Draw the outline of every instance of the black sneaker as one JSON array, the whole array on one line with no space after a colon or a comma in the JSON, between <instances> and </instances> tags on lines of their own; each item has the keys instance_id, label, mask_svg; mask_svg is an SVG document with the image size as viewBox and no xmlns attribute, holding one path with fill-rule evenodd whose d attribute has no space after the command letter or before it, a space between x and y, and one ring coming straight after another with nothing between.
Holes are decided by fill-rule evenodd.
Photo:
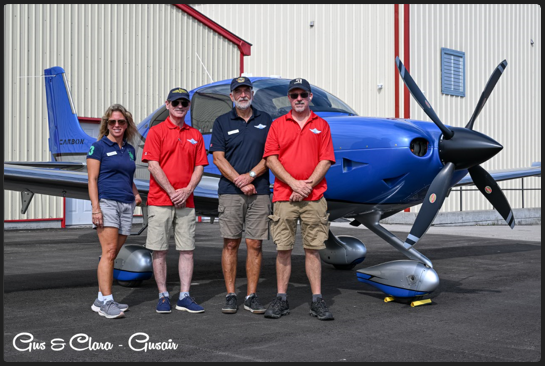
<instances>
[{"instance_id":1,"label":"black sneaker","mask_svg":"<svg viewBox=\"0 0 545 366\"><path fill-rule=\"evenodd\" d=\"M319 298L316 302L312 302L311 304L310 311L310 315L317 317L320 320L332 320L334 319L333 315L329 311L327 306L323 298Z\"/></svg>"},{"instance_id":2,"label":"black sneaker","mask_svg":"<svg viewBox=\"0 0 545 366\"><path fill-rule=\"evenodd\" d=\"M265 307L261 305L255 293L252 293L244 302L244 309L256 314L262 314L266 311Z\"/></svg>"},{"instance_id":3,"label":"black sneaker","mask_svg":"<svg viewBox=\"0 0 545 366\"><path fill-rule=\"evenodd\" d=\"M287 315L290 313L289 306L287 299L285 301L280 297L276 297L270 304L264 315L264 317L269 318L275 318L275 319L279 318L283 315Z\"/></svg>"},{"instance_id":4,"label":"black sneaker","mask_svg":"<svg viewBox=\"0 0 545 366\"><path fill-rule=\"evenodd\" d=\"M232 314L236 313L238 308L237 305L237 296L234 294L228 294L226 297L226 302L222 309L222 312L228 314Z\"/></svg>"}]
</instances>

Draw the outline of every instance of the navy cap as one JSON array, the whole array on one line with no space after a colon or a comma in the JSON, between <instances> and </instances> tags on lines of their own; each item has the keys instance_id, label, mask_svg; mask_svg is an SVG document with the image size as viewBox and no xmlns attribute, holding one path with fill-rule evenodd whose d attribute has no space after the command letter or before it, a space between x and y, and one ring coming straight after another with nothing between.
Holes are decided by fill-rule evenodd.
<instances>
[{"instance_id":1,"label":"navy cap","mask_svg":"<svg viewBox=\"0 0 545 366\"><path fill-rule=\"evenodd\" d=\"M173 101L179 99L185 99L190 100L189 95L189 94L186 89L180 88L173 88L169 93L167 99L169 101Z\"/></svg>"},{"instance_id":2,"label":"navy cap","mask_svg":"<svg viewBox=\"0 0 545 366\"><path fill-rule=\"evenodd\" d=\"M250 88L254 88L253 87L252 83L249 78L245 77L237 77L239 78L235 78L232 80L230 90L232 91L238 87L241 86L249 86Z\"/></svg>"},{"instance_id":3,"label":"navy cap","mask_svg":"<svg viewBox=\"0 0 545 366\"><path fill-rule=\"evenodd\" d=\"M291 80L289 84L288 91L289 92L294 89L301 89L306 91L311 92L311 88L310 85L307 80L301 78L297 78L292 80Z\"/></svg>"}]
</instances>

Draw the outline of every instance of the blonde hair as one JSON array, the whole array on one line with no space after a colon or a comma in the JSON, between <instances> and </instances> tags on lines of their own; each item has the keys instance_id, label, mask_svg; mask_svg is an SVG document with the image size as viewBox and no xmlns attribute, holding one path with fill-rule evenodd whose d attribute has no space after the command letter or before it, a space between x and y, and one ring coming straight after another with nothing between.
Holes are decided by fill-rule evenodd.
<instances>
[{"instance_id":1,"label":"blonde hair","mask_svg":"<svg viewBox=\"0 0 545 366\"><path fill-rule=\"evenodd\" d=\"M112 115L116 111L122 113L127 122L127 128L124 133L123 137L127 142L132 143L137 136L138 136L138 132L134 123L132 115L125 107L120 104L113 104L108 108L104 114L101 119L101 123L97 140L101 140L105 136L109 135L108 125L108 121Z\"/></svg>"}]
</instances>

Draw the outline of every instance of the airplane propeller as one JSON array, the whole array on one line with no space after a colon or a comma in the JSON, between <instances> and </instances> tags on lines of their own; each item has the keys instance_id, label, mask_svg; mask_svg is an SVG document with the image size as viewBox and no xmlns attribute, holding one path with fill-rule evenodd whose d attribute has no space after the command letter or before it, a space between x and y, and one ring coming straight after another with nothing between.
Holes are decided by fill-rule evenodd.
<instances>
[{"instance_id":1,"label":"airplane propeller","mask_svg":"<svg viewBox=\"0 0 545 366\"><path fill-rule=\"evenodd\" d=\"M474 112L468 123L465 127L471 130L473 129L473 125L476 118L480 113L497 82L503 73L503 72L507 66L507 61L503 60L496 68L492 74L478 102Z\"/></svg>"},{"instance_id":2,"label":"airplane propeller","mask_svg":"<svg viewBox=\"0 0 545 366\"><path fill-rule=\"evenodd\" d=\"M442 205L451 186L451 181L455 170L467 169L474 183L485 197L494 207L513 229L515 222L511 208L505 196L499 186L486 170L479 165L496 155L503 147L493 139L483 134L473 130L475 120L482 110L492 91L507 65L507 60L502 61L496 68L492 74L479 100L472 116L465 128L447 127L443 124L401 61L396 56L396 64L401 77L411 94L420 106L442 132L443 136L439 143L439 155L444 166L434 179L429 187L421 208L405 242L405 247L411 247L424 235L431 225Z\"/></svg>"}]
</instances>

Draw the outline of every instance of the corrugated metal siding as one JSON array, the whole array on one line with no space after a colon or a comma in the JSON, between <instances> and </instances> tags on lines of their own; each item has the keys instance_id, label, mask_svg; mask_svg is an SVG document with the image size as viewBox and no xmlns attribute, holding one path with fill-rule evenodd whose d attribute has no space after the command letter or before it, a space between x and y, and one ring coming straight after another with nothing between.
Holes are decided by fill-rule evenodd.
<instances>
[{"instance_id":1,"label":"corrugated metal siding","mask_svg":"<svg viewBox=\"0 0 545 366\"><path fill-rule=\"evenodd\" d=\"M388 117L393 117L395 100L393 84L395 75L393 5L326 4L322 5L310 4L224 4L193 4L196 9L253 45L251 57L245 57L245 72L257 76L269 76L276 75L286 78L302 77L337 96L362 115ZM378 91L377 84L384 84L384 89ZM315 26L309 26L312 20Z\"/></svg>"},{"instance_id":2,"label":"corrugated metal siding","mask_svg":"<svg viewBox=\"0 0 545 366\"><path fill-rule=\"evenodd\" d=\"M490 136L504 145L504 150L483 166L486 170L526 167L535 161L541 161L540 124L541 116L541 8L537 5L410 5L410 73L421 88L444 123L454 126L465 126L494 68L504 59L508 60L508 67L476 122L475 129ZM195 8L254 45L244 69L255 76L279 75L286 78L303 77L340 97L361 115L391 117L395 114L394 80L396 76L394 58L394 5L352 5L340 4L318 5L283 4L225 5L195 4ZM441 94L441 46L466 53L466 97L462 98ZM491 205L478 193L463 193L463 210L492 209ZM404 63L404 17L405 5L399 5L399 55ZM541 207L541 192L525 192L524 207ZM443 207L442 211L456 211L460 209L459 194L453 192ZM522 192L505 190L513 209L522 207ZM410 97L411 118L431 121ZM404 85L400 78L399 116L404 117ZM527 178L524 186L541 187L541 178ZM521 181L500 182L500 187L510 189L520 187ZM384 83L383 91L377 91L377 83ZM530 46L530 39L534 40L534 46Z\"/></svg>"},{"instance_id":3,"label":"corrugated metal siding","mask_svg":"<svg viewBox=\"0 0 545 366\"><path fill-rule=\"evenodd\" d=\"M469 120L491 74L500 62L506 58L508 66L476 121L474 129L493 138L504 146L503 150L491 160L483 164L484 169L492 170L527 167L533 162L541 161L541 10L538 5L410 5L410 20L411 74L422 90L443 122L451 126L464 127ZM466 95L464 98L441 94L441 47L466 52ZM462 210L473 210L492 209L491 205L479 192L463 193ZM522 207L522 192L508 190L521 187L521 180L499 182L513 209ZM541 207L541 191L525 192L524 207ZM445 202L442 211L456 211L460 209L460 193L453 192ZM411 118L430 120L416 103L411 98ZM527 178L524 182L525 187L541 187L541 178Z\"/></svg>"},{"instance_id":4,"label":"corrugated metal siding","mask_svg":"<svg viewBox=\"0 0 545 366\"><path fill-rule=\"evenodd\" d=\"M49 161L46 101L43 74L45 67L60 66L65 69L78 115L88 117L101 117L108 106L114 103L121 103L133 113L135 121L139 122L164 102L169 89L179 86L191 89L211 81L197 54L215 81L240 75L240 53L238 47L174 6L167 4L95 5L83 4L61 5L17 5L9 4L4 7L4 34L5 46L4 69L4 152L6 161ZM21 215L19 193L4 192L4 219L11 220L62 217L62 199L40 196L34 198L26 215Z\"/></svg>"}]
</instances>

